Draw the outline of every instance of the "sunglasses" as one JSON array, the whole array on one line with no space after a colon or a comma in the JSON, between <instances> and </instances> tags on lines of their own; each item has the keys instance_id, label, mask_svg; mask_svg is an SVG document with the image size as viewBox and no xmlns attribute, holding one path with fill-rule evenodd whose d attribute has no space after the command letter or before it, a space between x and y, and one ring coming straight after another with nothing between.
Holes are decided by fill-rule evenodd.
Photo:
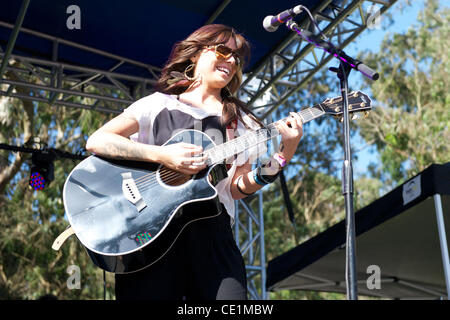
<instances>
[{"instance_id":1,"label":"sunglasses","mask_svg":"<svg viewBox=\"0 0 450 320\"><path fill-rule=\"evenodd\" d=\"M210 49L214 49L216 57L217 58L226 60L233 56L237 67L241 67L242 59L239 55L230 48L226 46L223 44L217 44L219 45L208 46L205 48Z\"/></svg>"}]
</instances>

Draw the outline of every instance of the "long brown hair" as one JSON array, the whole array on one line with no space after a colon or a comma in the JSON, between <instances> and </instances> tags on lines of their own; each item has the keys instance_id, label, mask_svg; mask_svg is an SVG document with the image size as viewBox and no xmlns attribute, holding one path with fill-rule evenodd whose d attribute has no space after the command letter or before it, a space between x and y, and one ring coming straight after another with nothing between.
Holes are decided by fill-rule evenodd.
<instances>
[{"instance_id":1,"label":"long brown hair","mask_svg":"<svg viewBox=\"0 0 450 320\"><path fill-rule=\"evenodd\" d=\"M239 109L248 114L252 119L262 126L263 125L246 106L243 102L233 96L240 87L242 80L242 69L248 61L250 56L250 44L244 37L231 27L220 24L209 24L200 28L195 31L184 40L177 42L173 47L170 56L163 69L161 75L156 85L156 90L168 94L173 94L178 95L182 93L193 83L189 80L177 81L174 75L184 74L187 67L192 64L191 59L197 54L203 50L205 46L220 44L226 44L231 38L235 41L237 48L235 51L243 60L229 84L221 90L221 94L224 106L222 116L222 124L225 126L236 119L240 120L246 125L241 116Z\"/></svg>"}]
</instances>

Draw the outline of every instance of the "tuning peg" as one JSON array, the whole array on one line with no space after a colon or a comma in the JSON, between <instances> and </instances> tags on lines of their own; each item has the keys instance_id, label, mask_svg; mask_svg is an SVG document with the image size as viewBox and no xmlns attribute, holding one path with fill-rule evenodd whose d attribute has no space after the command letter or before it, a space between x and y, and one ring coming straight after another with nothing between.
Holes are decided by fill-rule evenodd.
<instances>
[{"instance_id":1,"label":"tuning peg","mask_svg":"<svg viewBox=\"0 0 450 320\"><path fill-rule=\"evenodd\" d=\"M365 111L364 114L364 118L367 118L369 116L370 112L371 111Z\"/></svg>"},{"instance_id":2,"label":"tuning peg","mask_svg":"<svg viewBox=\"0 0 450 320\"><path fill-rule=\"evenodd\" d=\"M341 117L343 116L339 117L339 121L342 122L343 122L343 117Z\"/></svg>"},{"instance_id":3,"label":"tuning peg","mask_svg":"<svg viewBox=\"0 0 450 320\"><path fill-rule=\"evenodd\" d=\"M351 120L355 120L359 117L358 114L354 113L352 116Z\"/></svg>"}]
</instances>

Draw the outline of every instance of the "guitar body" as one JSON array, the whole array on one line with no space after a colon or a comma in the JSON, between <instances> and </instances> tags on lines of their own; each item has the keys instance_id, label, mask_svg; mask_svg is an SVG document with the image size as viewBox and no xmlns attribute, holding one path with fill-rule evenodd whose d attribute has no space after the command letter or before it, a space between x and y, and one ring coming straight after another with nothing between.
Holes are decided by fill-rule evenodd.
<instances>
[{"instance_id":1,"label":"guitar body","mask_svg":"<svg viewBox=\"0 0 450 320\"><path fill-rule=\"evenodd\" d=\"M216 216L221 212L217 197L217 192L214 186L227 175L223 164L211 166L192 176L178 173L156 163L108 159L96 156L90 156L78 164L69 175L64 186L63 195L67 216L73 230L86 249L91 259L98 267L113 273L128 273L137 271L149 266L161 258L171 247L185 227L191 222ZM214 146L214 142L204 133L194 130L184 130L171 138L166 144L183 142L201 145L205 151ZM198 210L192 210L194 201Z\"/></svg>"},{"instance_id":2,"label":"guitar body","mask_svg":"<svg viewBox=\"0 0 450 320\"><path fill-rule=\"evenodd\" d=\"M140 270L158 261L171 247L185 227L192 222L217 216L220 212L217 191L214 186L227 175L223 161L261 143L268 141L279 134L275 124L270 124L265 127L217 146L211 138L203 132L195 130L183 130L172 137L165 145L182 142L202 146L209 163L214 164L192 176L178 173L158 164L145 162L114 160L93 156L86 159L76 166L67 179L63 191L64 204L69 222L72 228L95 264L104 270L115 273L128 273ZM304 124L327 113L339 118L342 114L342 97L336 97L304 110L298 113ZM358 91L347 95L350 113L371 110L371 99L365 94Z\"/></svg>"}]
</instances>

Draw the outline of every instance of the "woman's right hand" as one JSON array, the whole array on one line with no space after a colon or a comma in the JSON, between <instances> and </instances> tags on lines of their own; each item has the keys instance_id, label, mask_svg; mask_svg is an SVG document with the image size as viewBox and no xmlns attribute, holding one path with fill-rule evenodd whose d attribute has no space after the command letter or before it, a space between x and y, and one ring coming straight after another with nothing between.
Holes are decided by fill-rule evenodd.
<instances>
[{"instance_id":1,"label":"woman's right hand","mask_svg":"<svg viewBox=\"0 0 450 320\"><path fill-rule=\"evenodd\" d=\"M178 143L161 146L160 163L168 168L185 174L192 175L197 173L207 167L206 163L207 156L200 156L203 152L203 147L195 145L181 142L182 143Z\"/></svg>"}]
</instances>

